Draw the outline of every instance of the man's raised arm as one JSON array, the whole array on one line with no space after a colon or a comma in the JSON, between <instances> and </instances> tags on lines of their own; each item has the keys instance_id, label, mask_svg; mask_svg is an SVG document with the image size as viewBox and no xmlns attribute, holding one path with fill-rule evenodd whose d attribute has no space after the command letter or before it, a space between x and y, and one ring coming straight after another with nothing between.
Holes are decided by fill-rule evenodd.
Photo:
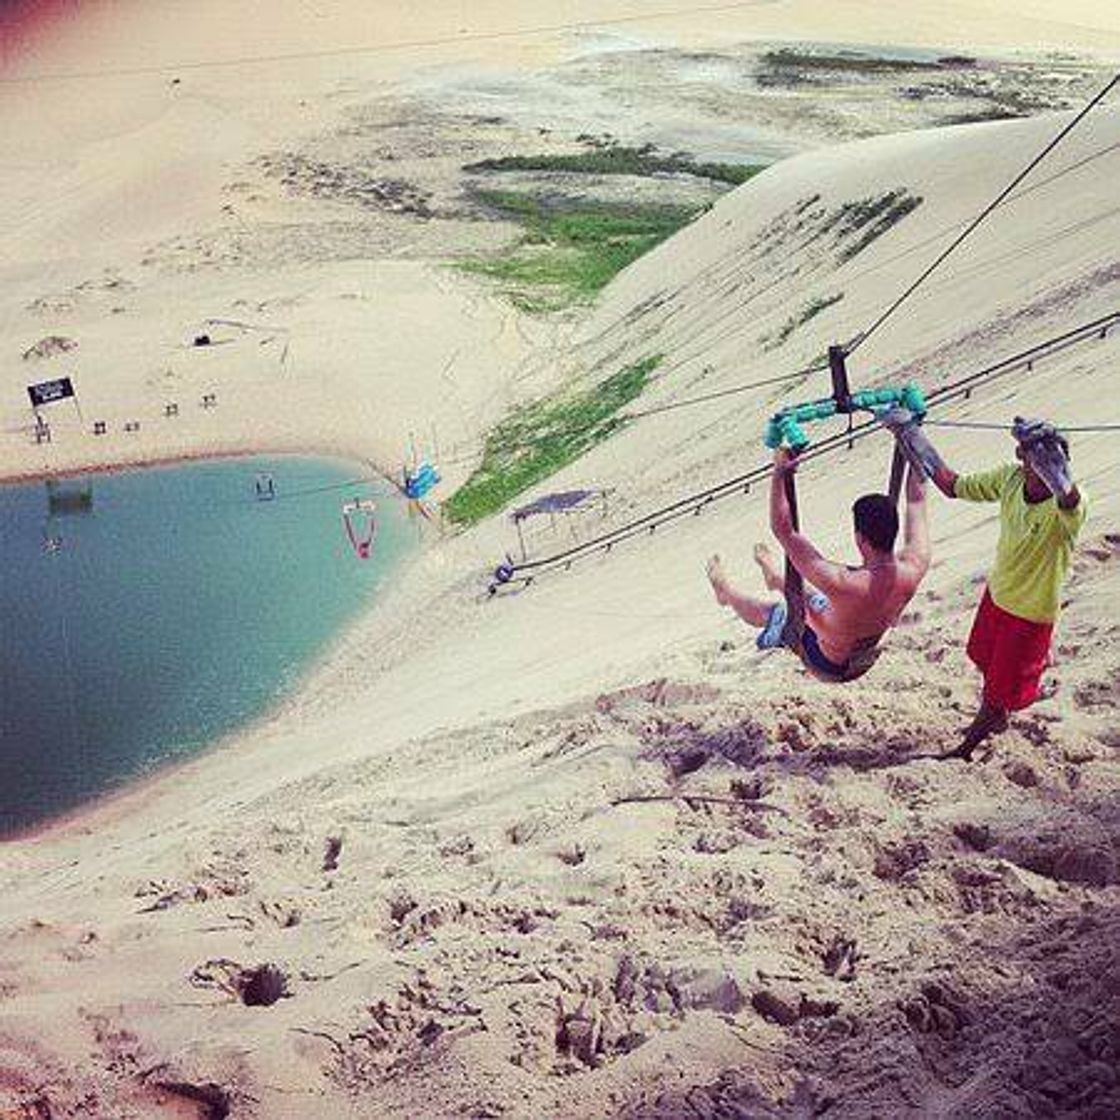
<instances>
[{"instance_id":1,"label":"man's raised arm","mask_svg":"<svg viewBox=\"0 0 1120 1120\"><path fill-rule=\"evenodd\" d=\"M826 593L838 591L848 582L847 573L843 567L824 558L806 536L794 528L792 513L785 486L786 476L796 470L796 459L791 452L780 448L775 452L770 493L770 517L771 531L782 547L787 557L804 580Z\"/></svg>"},{"instance_id":2,"label":"man's raised arm","mask_svg":"<svg viewBox=\"0 0 1120 1120\"><path fill-rule=\"evenodd\" d=\"M906 488L906 504L904 518L904 546L901 554L919 566L923 575L928 568L931 560L931 548L926 497L925 478L912 465L907 469Z\"/></svg>"},{"instance_id":3,"label":"man's raised arm","mask_svg":"<svg viewBox=\"0 0 1120 1120\"><path fill-rule=\"evenodd\" d=\"M919 426L919 419L904 408L893 408L879 416L882 422L894 435L912 470L919 472L923 478L931 479L937 487L946 497L956 498L955 487L958 474L947 465Z\"/></svg>"}]
</instances>

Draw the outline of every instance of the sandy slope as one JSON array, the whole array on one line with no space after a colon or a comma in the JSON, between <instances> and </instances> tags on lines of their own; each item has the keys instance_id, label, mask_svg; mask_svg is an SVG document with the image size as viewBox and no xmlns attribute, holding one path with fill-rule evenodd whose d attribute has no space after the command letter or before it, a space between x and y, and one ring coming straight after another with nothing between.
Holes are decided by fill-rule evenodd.
<instances>
[{"instance_id":1,"label":"sandy slope","mask_svg":"<svg viewBox=\"0 0 1120 1120\"><path fill-rule=\"evenodd\" d=\"M1051 695L1015 723L983 765L922 760L949 745L975 705L975 683L960 646L995 537L989 510L934 506L935 569L883 660L861 685L842 691L810 682L787 657L762 655L712 602L701 568L715 550L741 575L766 513L758 494L713 505L686 524L491 601L485 576L512 540L502 521L436 543L278 714L217 751L35 839L5 845L1 872L0 1101L4 1116L813 1116L1113 1116L1120 1107L1115 1070L1120 1039L1118 679L1120 560L1115 441L1105 432L1075 438L1075 465L1095 502L1059 639ZM244 158L328 133L400 71L454 62L446 43L377 62L306 60L307 84L277 81L269 107L215 67L184 100L165 74L124 75L45 141L22 86L3 93L29 114L3 158L5 360L0 377L3 473L255 446L338 449L392 468L421 416L467 447L513 402L567 378L595 380L650 352L666 357L642 404L668 403L801 367L829 342L854 336L1063 122L1056 117L891 136L807 152L763 174L620 277L586 321L528 325L495 297L439 267L434 228L395 211L360 229L339 200L283 197ZM1093 118L852 360L859 385L916 377L928 389L1118 307L1120 222L1113 195L1120 111ZM761 428L777 397L741 395L639 421L548 484L611 484L616 522L761 462ZM1113 331L993 384L939 418L984 421L1041 411L1073 426L1112 421L1120 336ZM1120 47L1112 5L1017 6L907 5L907 42L935 46ZM101 41L105 67L243 55L255 9L214 4L172 38L152 5L146 53L89 24L37 62L72 69ZM84 401L114 429L103 445L62 420L51 448L32 450L18 430L27 371L56 368L19 355L53 331L79 339ZM460 5L432 5L418 28L405 8L373 29L355 6L331 5L317 31L301 15L270 22L253 51L452 36L465 19ZM685 16L626 26L627 34L695 46L754 34L853 38L829 4L738 5L707 32ZM847 553L846 503L886 470L887 443L879 437L804 472L804 521L830 550ZM851 260L835 216L842 206L901 187L923 201ZM565 54L560 34L531 40L479 39L458 60L515 68ZM963 468L1005 453L999 436L945 428L937 440ZM517 6L522 28L607 18L602 5ZM899 27L884 5L852 5L861 40ZM513 30L502 5L472 6L473 31ZM134 416L143 422L131 445L117 428ZM807 304L844 296L801 324ZM438 227L456 246L476 230ZM161 414L171 398L184 404L177 424ZM206 328L221 345L189 345Z\"/></svg>"}]
</instances>

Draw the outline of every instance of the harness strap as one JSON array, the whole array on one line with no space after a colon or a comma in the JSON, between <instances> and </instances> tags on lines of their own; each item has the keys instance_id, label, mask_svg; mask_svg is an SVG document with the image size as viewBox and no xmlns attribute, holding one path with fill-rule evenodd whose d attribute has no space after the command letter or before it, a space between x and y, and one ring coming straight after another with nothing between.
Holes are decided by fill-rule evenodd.
<instances>
[{"instance_id":1,"label":"harness strap","mask_svg":"<svg viewBox=\"0 0 1120 1120\"><path fill-rule=\"evenodd\" d=\"M787 615L782 631L782 644L802 658L806 615L804 584L802 577L787 555L785 559L785 595ZM864 675L876 662L882 651L878 644L881 635L856 644L847 662L848 672L843 679L850 681ZM889 496L897 507L906 465L905 456L896 444L892 458L889 483ZM793 529L799 531L799 516L794 471L787 471L783 481Z\"/></svg>"},{"instance_id":2,"label":"harness strap","mask_svg":"<svg viewBox=\"0 0 1120 1120\"><path fill-rule=\"evenodd\" d=\"M785 562L785 596L787 607L787 618L782 633L782 643L800 656L805 624L805 611L804 584L800 574L787 555ZM799 531L799 518L794 471L790 470L785 473L784 480L785 493L790 511L792 528Z\"/></svg>"},{"instance_id":3,"label":"harness strap","mask_svg":"<svg viewBox=\"0 0 1120 1120\"><path fill-rule=\"evenodd\" d=\"M902 488L903 477L906 464L906 458L896 440L892 458L888 493L893 504L897 507Z\"/></svg>"}]
</instances>

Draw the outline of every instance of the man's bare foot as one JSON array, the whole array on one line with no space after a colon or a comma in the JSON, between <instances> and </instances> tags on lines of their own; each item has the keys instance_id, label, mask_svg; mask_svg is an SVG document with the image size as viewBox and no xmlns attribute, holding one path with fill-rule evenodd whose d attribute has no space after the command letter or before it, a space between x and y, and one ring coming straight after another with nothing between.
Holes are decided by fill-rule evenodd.
<instances>
[{"instance_id":1,"label":"man's bare foot","mask_svg":"<svg viewBox=\"0 0 1120 1120\"><path fill-rule=\"evenodd\" d=\"M706 571L714 592L717 603L721 605L726 605L728 600L728 584L719 555L715 554L707 562Z\"/></svg>"},{"instance_id":2,"label":"man's bare foot","mask_svg":"<svg viewBox=\"0 0 1120 1120\"><path fill-rule=\"evenodd\" d=\"M759 542L754 546L753 553L754 558L761 570L767 589L784 593L785 582L783 573L779 570L777 561L771 548L765 542Z\"/></svg>"},{"instance_id":3,"label":"man's bare foot","mask_svg":"<svg viewBox=\"0 0 1120 1120\"><path fill-rule=\"evenodd\" d=\"M1008 714L1002 710L983 706L965 732L961 742L957 748L942 755L943 759L960 758L966 761L971 761L975 749L986 739L1007 729L1008 725Z\"/></svg>"}]
</instances>

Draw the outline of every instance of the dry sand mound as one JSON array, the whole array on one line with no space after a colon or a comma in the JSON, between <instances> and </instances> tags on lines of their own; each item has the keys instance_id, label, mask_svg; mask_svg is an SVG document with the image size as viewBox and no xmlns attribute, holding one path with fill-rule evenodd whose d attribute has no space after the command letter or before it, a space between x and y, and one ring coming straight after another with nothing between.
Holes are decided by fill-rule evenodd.
<instances>
[{"instance_id":1,"label":"dry sand mound","mask_svg":"<svg viewBox=\"0 0 1120 1120\"><path fill-rule=\"evenodd\" d=\"M112 1116L174 1115L174 1100L204 1101L200 1115L304 1115L308 1094L343 1115L794 1116L1063 1115L1104 1118L1120 1104L1114 1064L1120 1019L1117 770L1108 712L1062 721L1059 706L1069 691L1116 686L1115 673L1084 662L1059 669L1053 694L976 766L924 759L948 747L971 702L958 650L943 658L945 633L965 626L967 610L930 601L931 617L906 628L892 650L893 673L855 693L805 683L791 664L779 663L769 700L741 692L760 657L750 647L698 649L676 674L568 706L403 744L377 761L332 769L244 805L239 818L184 838L172 875L117 872L81 912L45 893L7 938L9 1021L1 1053L10 1102L41 1100L51 1116L77 1116L91 1099ZM1119 553L1107 554L1076 581L1077 597L1116 587ZM1097 634L1090 611L1072 610L1065 641L1078 644ZM35 1032L49 1010L78 1064ZM49 979L61 968L82 998L76 1007ZM897 688L911 673L925 682L921 692Z\"/></svg>"}]
</instances>

